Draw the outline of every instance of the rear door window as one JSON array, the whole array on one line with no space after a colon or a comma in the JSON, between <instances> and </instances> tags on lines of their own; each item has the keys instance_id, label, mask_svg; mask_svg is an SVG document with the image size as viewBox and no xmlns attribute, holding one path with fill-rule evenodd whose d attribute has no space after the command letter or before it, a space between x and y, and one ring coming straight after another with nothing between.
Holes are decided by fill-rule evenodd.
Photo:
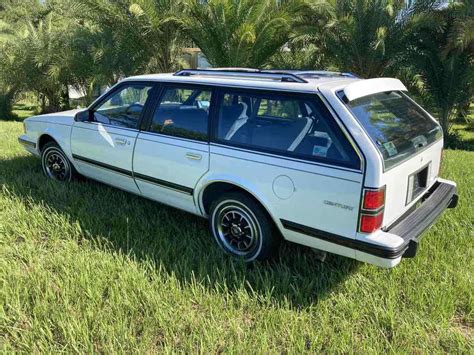
<instances>
[{"instance_id":1,"label":"rear door window","mask_svg":"<svg viewBox=\"0 0 474 355\"><path fill-rule=\"evenodd\" d=\"M208 120L212 91L208 89L166 86L161 96L160 102L154 113L150 130L153 132L190 139L202 141L207 141L208 137Z\"/></svg>"},{"instance_id":2,"label":"rear door window","mask_svg":"<svg viewBox=\"0 0 474 355\"><path fill-rule=\"evenodd\" d=\"M355 168L359 168L361 162L355 151L337 125L328 111L317 96L297 96L266 93L231 91L226 91L221 93L216 131L216 139L223 143L268 152Z\"/></svg>"}]
</instances>

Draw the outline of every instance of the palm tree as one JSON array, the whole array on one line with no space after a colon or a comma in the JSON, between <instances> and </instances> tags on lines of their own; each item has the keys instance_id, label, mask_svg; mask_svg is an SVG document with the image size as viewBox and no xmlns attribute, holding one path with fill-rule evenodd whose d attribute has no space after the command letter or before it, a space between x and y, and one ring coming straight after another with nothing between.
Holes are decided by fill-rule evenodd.
<instances>
[{"instance_id":1,"label":"palm tree","mask_svg":"<svg viewBox=\"0 0 474 355\"><path fill-rule=\"evenodd\" d=\"M4 83L0 81L0 120L4 120L15 119L16 117L12 112L14 100L16 93L16 88Z\"/></svg>"},{"instance_id":2,"label":"palm tree","mask_svg":"<svg viewBox=\"0 0 474 355\"><path fill-rule=\"evenodd\" d=\"M18 40L20 40L19 29L29 22L38 22L47 15L47 9L37 0L2 0L0 3L0 119L12 119L17 117L11 111L13 106L14 100L19 89L18 85L15 82L15 75L8 69L15 69L16 65L11 60L7 52L11 52L9 48L12 45L16 45Z\"/></svg>"},{"instance_id":3,"label":"palm tree","mask_svg":"<svg viewBox=\"0 0 474 355\"><path fill-rule=\"evenodd\" d=\"M150 60L147 65L146 70L153 72L169 72L177 70L183 66L182 57L182 50L185 43L187 41L180 25L179 17L184 9L183 1L177 0L135 0L130 9L137 17L140 24L142 44L148 53Z\"/></svg>"},{"instance_id":4,"label":"palm tree","mask_svg":"<svg viewBox=\"0 0 474 355\"><path fill-rule=\"evenodd\" d=\"M39 21L45 17L50 11L49 4L45 4L45 1L39 0L0 0L0 19L10 24L24 23L30 21L36 24ZM52 1L51 0L48 1L48 3Z\"/></svg>"},{"instance_id":5,"label":"palm tree","mask_svg":"<svg viewBox=\"0 0 474 355\"><path fill-rule=\"evenodd\" d=\"M182 12L182 5L181 0L79 0L73 6L75 15L84 28L88 28L93 38L90 51L94 53L96 64L102 68L102 72L109 82L115 82L120 76L127 76L150 71L166 72L178 69L181 65L180 58L181 50L184 39L176 16Z\"/></svg>"},{"instance_id":6,"label":"palm tree","mask_svg":"<svg viewBox=\"0 0 474 355\"><path fill-rule=\"evenodd\" d=\"M14 35L13 27L7 23L0 19L0 119L7 119L14 118L14 116L11 111L12 111L13 101L15 95L16 89L8 84L7 62L4 53L3 47L5 43L12 39Z\"/></svg>"},{"instance_id":7,"label":"palm tree","mask_svg":"<svg viewBox=\"0 0 474 355\"><path fill-rule=\"evenodd\" d=\"M183 23L188 35L201 50L211 65L221 67L229 66L234 67L262 67L268 63L270 57L278 51L289 39L293 23L301 16L302 2L295 0L282 1L268 0L210 0L204 3L199 0L187 0L186 5L187 11L183 17Z\"/></svg>"},{"instance_id":8,"label":"palm tree","mask_svg":"<svg viewBox=\"0 0 474 355\"><path fill-rule=\"evenodd\" d=\"M472 0L454 3L443 7L421 12L414 18L406 52L402 63L412 75L416 76L418 83L417 87L421 97L425 104L433 109L439 117L445 136L449 133L451 121L457 112L473 101L474 89L474 26L474 8ZM421 0L418 6L424 6Z\"/></svg>"},{"instance_id":9,"label":"palm tree","mask_svg":"<svg viewBox=\"0 0 474 355\"><path fill-rule=\"evenodd\" d=\"M395 71L400 54L404 49L407 32L406 28L410 22L406 19L411 12L403 12L406 3L402 0L329 0L332 7L333 18L324 26L320 45L324 47L327 55L340 70L353 72L363 77L377 77Z\"/></svg>"},{"instance_id":10,"label":"palm tree","mask_svg":"<svg viewBox=\"0 0 474 355\"><path fill-rule=\"evenodd\" d=\"M268 68L285 69L293 69L310 70L327 69L326 57L321 47L318 46L312 37L308 39L303 37L299 37L288 42L287 45L270 58L267 64Z\"/></svg>"},{"instance_id":11,"label":"palm tree","mask_svg":"<svg viewBox=\"0 0 474 355\"><path fill-rule=\"evenodd\" d=\"M37 93L43 103L42 110L59 110L63 105L67 106L67 102L61 102L61 94L68 88L64 85L65 75L60 55L65 49L64 32L58 29L53 15L49 14L35 25L31 22L24 24L19 24L14 38L3 45L1 58L2 74L0 80L4 86L13 90L29 91Z\"/></svg>"},{"instance_id":12,"label":"palm tree","mask_svg":"<svg viewBox=\"0 0 474 355\"><path fill-rule=\"evenodd\" d=\"M272 68L291 69L320 70L325 69L335 69L328 57L325 48L322 44L323 33L322 28L333 18L332 8L329 3L324 0L312 0L300 5L301 7L300 16L293 19L292 26L292 30L290 34L290 40L269 60L268 67Z\"/></svg>"}]
</instances>

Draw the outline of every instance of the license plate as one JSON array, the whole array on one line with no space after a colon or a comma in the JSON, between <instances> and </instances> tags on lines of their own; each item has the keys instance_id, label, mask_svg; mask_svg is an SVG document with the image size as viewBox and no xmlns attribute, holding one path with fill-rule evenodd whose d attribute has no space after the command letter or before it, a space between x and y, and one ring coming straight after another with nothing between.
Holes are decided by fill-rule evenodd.
<instances>
[{"instance_id":1,"label":"license plate","mask_svg":"<svg viewBox=\"0 0 474 355\"><path fill-rule=\"evenodd\" d=\"M408 177L408 184L407 199L406 204L410 203L424 191L427 187L428 179L431 163L428 164Z\"/></svg>"}]
</instances>

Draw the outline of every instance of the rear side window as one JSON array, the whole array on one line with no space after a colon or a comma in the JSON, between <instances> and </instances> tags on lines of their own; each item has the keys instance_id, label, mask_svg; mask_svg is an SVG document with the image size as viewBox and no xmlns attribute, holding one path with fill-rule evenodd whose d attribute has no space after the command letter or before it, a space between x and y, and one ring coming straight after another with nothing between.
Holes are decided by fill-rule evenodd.
<instances>
[{"instance_id":1,"label":"rear side window","mask_svg":"<svg viewBox=\"0 0 474 355\"><path fill-rule=\"evenodd\" d=\"M388 169L414 155L417 151L441 138L442 134L441 127L435 122L421 109L408 98L404 93L392 91L379 93L360 98L347 103L352 112L374 142L381 153L384 160L385 168Z\"/></svg>"},{"instance_id":2,"label":"rear side window","mask_svg":"<svg viewBox=\"0 0 474 355\"><path fill-rule=\"evenodd\" d=\"M185 138L202 141L207 141L208 137L208 120L211 97L211 91L206 89L201 89L197 88L193 89L178 87L165 87L161 97L160 102L153 116L152 124L150 130L154 132Z\"/></svg>"},{"instance_id":3,"label":"rear side window","mask_svg":"<svg viewBox=\"0 0 474 355\"><path fill-rule=\"evenodd\" d=\"M359 158L350 144L318 97L314 96L294 96L263 93L226 91L222 93L219 104L216 134L217 140L224 143L257 150L340 165L355 168L360 166Z\"/></svg>"}]
</instances>

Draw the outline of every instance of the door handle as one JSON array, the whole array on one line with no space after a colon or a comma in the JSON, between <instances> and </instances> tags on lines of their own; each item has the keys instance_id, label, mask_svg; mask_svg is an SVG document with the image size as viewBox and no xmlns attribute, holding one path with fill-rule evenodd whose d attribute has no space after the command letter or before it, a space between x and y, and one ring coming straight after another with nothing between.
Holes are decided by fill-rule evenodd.
<instances>
[{"instance_id":1,"label":"door handle","mask_svg":"<svg viewBox=\"0 0 474 355\"><path fill-rule=\"evenodd\" d=\"M202 159L202 155L201 154L197 154L188 152L187 154L186 152L186 157L191 160L200 160Z\"/></svg>"},{"instance_id":2,"label":"door handle","mask_svg":"<svg viewBox=\"0 0 474 355\"><path fill-rule=\"evenodd\" d=\"M127 139L123 138L115 138L115 142L120 145L125 145L127 143Z\"/></svg>"}]
</instances>

